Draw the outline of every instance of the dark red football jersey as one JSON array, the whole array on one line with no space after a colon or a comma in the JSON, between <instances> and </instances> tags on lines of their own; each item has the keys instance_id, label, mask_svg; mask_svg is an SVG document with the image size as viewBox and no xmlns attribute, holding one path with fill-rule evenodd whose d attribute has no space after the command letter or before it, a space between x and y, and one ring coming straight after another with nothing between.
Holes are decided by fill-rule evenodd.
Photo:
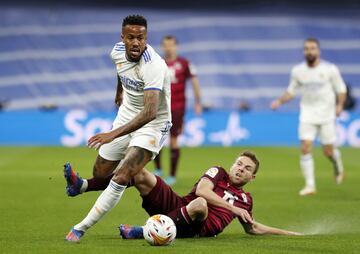
<instances>
[{"instance_id":1,"label":"dark red football jersey","mask_svg":"<svg viewBox=\"0 0 360 254\"><path fill-rule=\"evenodd\" d=\"M186 82L188 78L196 75L194 69L189 62L189 61L182 57L178 57L173 61L165 61L169 69L171 77L171 110L184 110L186 102L185 95Z\"/></svg>"},{"instance_id":2,"label":"dark red football jersey","mask_svg":"<svg viewBox=\"0 0 360 254\"><path fill-rule=\"evenodd\" d=\"M246 192L231 185L228 173L221 167L211 167L201 178L205 177L212 181L214 185L213 191L219 196L237 207L247 210L252 217L252 212L253 202L250 193ZM210 236L215 235L221 233L226 226L229 225L236 216L229 210L224 208L218 207L208 204L208 217L204 226L202 230L201 235L206 236ZM197 182L194 187L190 193L184 197L188 203L197 198L196 193ZM243 223L242 219L239 216L239 222Z\"/></svg>"}]
</instances>

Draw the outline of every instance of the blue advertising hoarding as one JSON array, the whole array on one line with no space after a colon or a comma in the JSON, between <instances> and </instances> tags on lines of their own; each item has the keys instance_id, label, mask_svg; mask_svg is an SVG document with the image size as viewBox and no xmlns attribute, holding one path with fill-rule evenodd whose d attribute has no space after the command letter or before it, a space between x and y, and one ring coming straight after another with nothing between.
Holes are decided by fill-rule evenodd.
<instances>
[{"instance_id":1,"label":"blue advertising hoarding","mask_svg":"<svg viewBox=\"0 0 360 254\"><path fill-rule=\"evenodd\" d=\"M179 141L182 146L189 146L263 146L298 145L297 129L298 125L298 114L293 112L252 112L222 111L210 111L198 116L189 111L186 115L186 123L184 127L184 132ZM28 111L0 112L0 145L51 145L74 146L85 145L88 138L96 133L108 131L111 127L117 112L90 112L79 109L74 110L46 112L47 111ZM356 147L360 147L360 114L351 114L346 112L337 120L338 145Z\"/></svg>"}]
</instances>

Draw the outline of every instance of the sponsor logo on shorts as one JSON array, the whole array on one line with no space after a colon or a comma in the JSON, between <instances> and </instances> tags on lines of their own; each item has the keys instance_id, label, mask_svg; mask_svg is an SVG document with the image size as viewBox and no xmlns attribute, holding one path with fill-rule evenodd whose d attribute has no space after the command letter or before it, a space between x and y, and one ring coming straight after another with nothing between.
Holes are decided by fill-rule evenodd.
<instances>
[{"instance_id":1,"label":"sponsor logo on shorts","mask_svg":"<svg viewBox=\"0 0 360 254\"><path fill-rule=\"evenodd\" d=\"M217 175L218 171L218 168L214 167L209 169L208 169L206 173L205 174L213 178Z\"/></svg>"}]
</instances>

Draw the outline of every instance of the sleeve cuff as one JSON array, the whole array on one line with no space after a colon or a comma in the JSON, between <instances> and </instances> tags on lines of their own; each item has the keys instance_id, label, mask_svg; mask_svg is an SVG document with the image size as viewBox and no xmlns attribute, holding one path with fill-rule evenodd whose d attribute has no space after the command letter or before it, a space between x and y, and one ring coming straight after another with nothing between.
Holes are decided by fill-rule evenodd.
<instances>
[{"instance_id":1,"label":"sleeve cuff","mask_svg":"<svg viewBox=\"0 0 360 254\"><path fill-rule=\"evenodd\" d=\"M163 89L158 88L145 88L144 91L153 90L163 91L161 90Z\"/></svg>"}]
</instances>

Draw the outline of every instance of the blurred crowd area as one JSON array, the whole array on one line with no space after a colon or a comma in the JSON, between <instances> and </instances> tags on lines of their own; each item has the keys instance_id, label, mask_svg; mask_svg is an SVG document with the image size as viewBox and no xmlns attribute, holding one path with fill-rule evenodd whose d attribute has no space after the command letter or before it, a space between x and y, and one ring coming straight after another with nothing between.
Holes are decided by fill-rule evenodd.
<instances>
[{"instance_id":1,"label":"blurred crowd area","mask_svg":"<svg viewBox=\"0 0 360 254\"><path fill-rule=\"evenodd\" d=\"M108 55L115 43L120 41L121 20L128 14L143 14L148 20L148 43L161 53L160 42L162 37L169 34L178 37L180 54L190 60L196 68L201 86L202 99L205 109L268 111L270 102L285 90L289 81L289 74L293 65L303 61L302 50L303 40L308 37L317 37L321 42L322 57L326 60L337 64L351 92L347 105L348 110L359 111L360 85L360 28L359 3L355 1L307 1L292 3L284 1L235 1L225 0L220 4L216 1L183 1L179 2L157 1L30 1L15 0L10 3L1 3L0 14L0 109L9 111L40 108L46 110L78 108L95 111L113 110L116 85L116 71ZM298 111L298 101L294 100L280 110L289 111ZM193 93L188 86L188 109L193 107Z\"/></svg>"}]
</instances>

